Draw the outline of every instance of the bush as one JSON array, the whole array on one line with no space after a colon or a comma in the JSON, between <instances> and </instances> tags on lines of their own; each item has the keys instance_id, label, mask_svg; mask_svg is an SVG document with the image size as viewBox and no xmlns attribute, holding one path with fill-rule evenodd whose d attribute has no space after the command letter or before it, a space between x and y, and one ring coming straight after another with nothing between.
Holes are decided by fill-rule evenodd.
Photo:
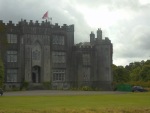
<instances>
[{"instance_id":1,"label":"bush","mask_svg":"<svg viewBox=\"0 0 150 113\"><path fill-rule=\"evenodd\" d=\"M43 82L43 85L44 89L51 89L51 82Z\"/></svg>"},{"instance_id":2,"label":"bush","mask_svg":"<svg viewBox=\"0 0 150 113\"><path fill-rule=\"evenodd\" d=\"M87 86L83 86L82 85L81 90L86 91L91 91L93 89L91 87Z\"/></svg>"},{"instance_id":3,"label":"bush","mask_svg":"<svg viewBox=\"0 0 150 113\"><path fill-rule=\"evenodd\" d=\"M3 88L4 82L4 67L1 57L0 58L0 88Z\"/></svg>"},{"instance_id":4,"label":"bush","mask_svg":"<svg viewBox=\"0 0 150 113\"><path fill-rule=\"evenodd\" d=\"M24 81L22 84L20 89L23 90L27 90L29 86L29 82Z\"/></svg>"}]
</instances>

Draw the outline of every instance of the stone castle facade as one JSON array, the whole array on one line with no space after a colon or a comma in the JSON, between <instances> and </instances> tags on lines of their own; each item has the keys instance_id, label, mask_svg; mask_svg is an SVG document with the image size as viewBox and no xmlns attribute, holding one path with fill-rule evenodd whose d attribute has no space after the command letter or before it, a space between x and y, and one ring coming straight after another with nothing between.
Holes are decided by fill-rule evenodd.
<instances>
[{"instance_id":1,"label":"stone castle facade","mask_svg":"<svg viewBox=\"0 0 150 113\"><path fill-rule=\"evenodd\" d=\"M102 30L100 29L97 30L97 37L95 37L95 33L91 32L90 37L90 42L85 42L77 44L74 44L74 25L66 25L60 26L56 23L55 25L50 24L50 22L46 22L38 23L38 21L34 22L30 21L31 22L26 22L26 20L22 20L15 25L10 21L6 24L1 21L0 22L1 25L5 26L7 42L8 42L8 46L3 58L5 69L5 88L9 89L10 88L14 88L21 87L23 82L28 82L30 87L30 88L35 87L41 86L43 83L47 83L51 84L51 89L62 89L77 88L87 86L104 90L112 90L112 83L113 79L111 65L112 67L112 44L110 40L106 37L104 40L102 37Z\"/></svg>"}]
</instances>

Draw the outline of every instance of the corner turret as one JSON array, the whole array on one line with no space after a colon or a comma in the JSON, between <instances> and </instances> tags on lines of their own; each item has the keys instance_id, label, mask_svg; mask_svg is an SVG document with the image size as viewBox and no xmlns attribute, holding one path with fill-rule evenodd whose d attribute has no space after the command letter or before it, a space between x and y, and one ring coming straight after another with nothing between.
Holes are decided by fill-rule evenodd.
<instances>
[{"instance_id":1,"label":"corner turret","mask_svg":"<svg viewBox=\"0 0 150 113\"><path fill-rule=\"evenodd\" d=\"M90 43L93 44L94 44L95 40L95 34L92 32L91 31L90 38Z\"/></svg>"},{"instance_id":2,"label":"corner turret","mask_svg":"<svg viewBox=\"0 0 150 113\"><path fill-rule=\"evenodd\" d=\"M98 28L97 33L97 39L101 41L102 39L102 30Z\"/></svg>"}]
</instances>

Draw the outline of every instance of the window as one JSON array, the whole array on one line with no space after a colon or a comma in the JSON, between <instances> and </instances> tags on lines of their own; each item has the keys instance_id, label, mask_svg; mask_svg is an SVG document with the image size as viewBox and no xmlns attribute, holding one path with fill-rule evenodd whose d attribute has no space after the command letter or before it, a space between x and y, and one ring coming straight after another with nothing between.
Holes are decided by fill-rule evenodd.
<instances>
[{"instance_id":1,"label":"window","mask_svg":"<svg viewBox=\"0 0 150 113\"><path fill-rule=\"evenodd\" d=\"M66 63L66 53L64 52L52 52L52 59L53 63Z\"/></svg>"},{"instance_id":2,"label":"window","mask_svg":"<svg viewBox=\"0 0 150 113\"><path fill-rule=\"evenodd\" d=\"M84 67L83 70L83 80L85 81L89 81L90 79L90 73L91 71L89 67Z\"/></svg>"},{"instance_id":3,"label":"window","mask_svg":"<svg viewBox=\"0 0 150 113\"><path fill-rule=\"evenodd\" d=\"M57 69L59 70L53 70L53 81L64 81L65 79L65 70L61 70Z\"/></svg>"},{"instance_id":4,"label":"window","mask_svg":"<svg viewBox=\"0 0 150 113\"><path fill-rule=\"evenodd\" d=\"M32 59L35 60L40 60L40 54L41 54L40 50L36 50L32 52Z\"/></svg>"},{"instance_id":5,"label":"window","mask_svg":"<svg viewBox=\"0 0 150 113\"><path fill-rule=\"evenodd\" d=\"M15 34L7 34L7 39L8 43L17 43L17 35Z\"/></svg>"},{"instance_id":6,"label":"window","mask_svg":"<svg viewBox=\"0 0 150 113\"><path fill-rule=\"evenodd\" d=\"M7 69L7 82L17 82L17 69Z\"/></svg>"},{"instance_id":7,"label":"window","mask_svg":"<svg viewBox=\"0 0 150 113\"><path fill-rule=\"evenodd\" d=\"M83 65L90 65L90 54L84 54L82 55L83 61Z\"/></svg>"},{"instance_id":8,"label":"window","mask_svg":"<svg viewBox=\"0 0 150 113\"><path fill-rule=\"evenodd\" d=\"M52 43L55 44L60 45L64 45L64 36L62 35L53 35L53 38Z\"/></svg>"},{"instance_id":9,"label":"window","mask_svg":"<svg viewBox=\"0 0 150 113\"><path fill-rule=\"evenodd\" d=\"M7 62L17 62L17 51L7 51Z\"/></svg>"}]
</instances>

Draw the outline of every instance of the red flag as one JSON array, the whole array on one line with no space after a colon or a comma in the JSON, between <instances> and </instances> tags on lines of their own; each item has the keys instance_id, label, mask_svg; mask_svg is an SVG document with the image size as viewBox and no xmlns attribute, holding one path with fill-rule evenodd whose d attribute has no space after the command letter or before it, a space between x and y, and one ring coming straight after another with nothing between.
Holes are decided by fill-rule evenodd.
<instances>
[{"instance_id":1,"label":"red flag","mask_svg":"<svg viewBox=\"0 0 150 113\"><path fill-rule=\"evenodd\" d=\"M42 19L48 19L48 11L43 15Z\"/></svg>"}]
</instances>

